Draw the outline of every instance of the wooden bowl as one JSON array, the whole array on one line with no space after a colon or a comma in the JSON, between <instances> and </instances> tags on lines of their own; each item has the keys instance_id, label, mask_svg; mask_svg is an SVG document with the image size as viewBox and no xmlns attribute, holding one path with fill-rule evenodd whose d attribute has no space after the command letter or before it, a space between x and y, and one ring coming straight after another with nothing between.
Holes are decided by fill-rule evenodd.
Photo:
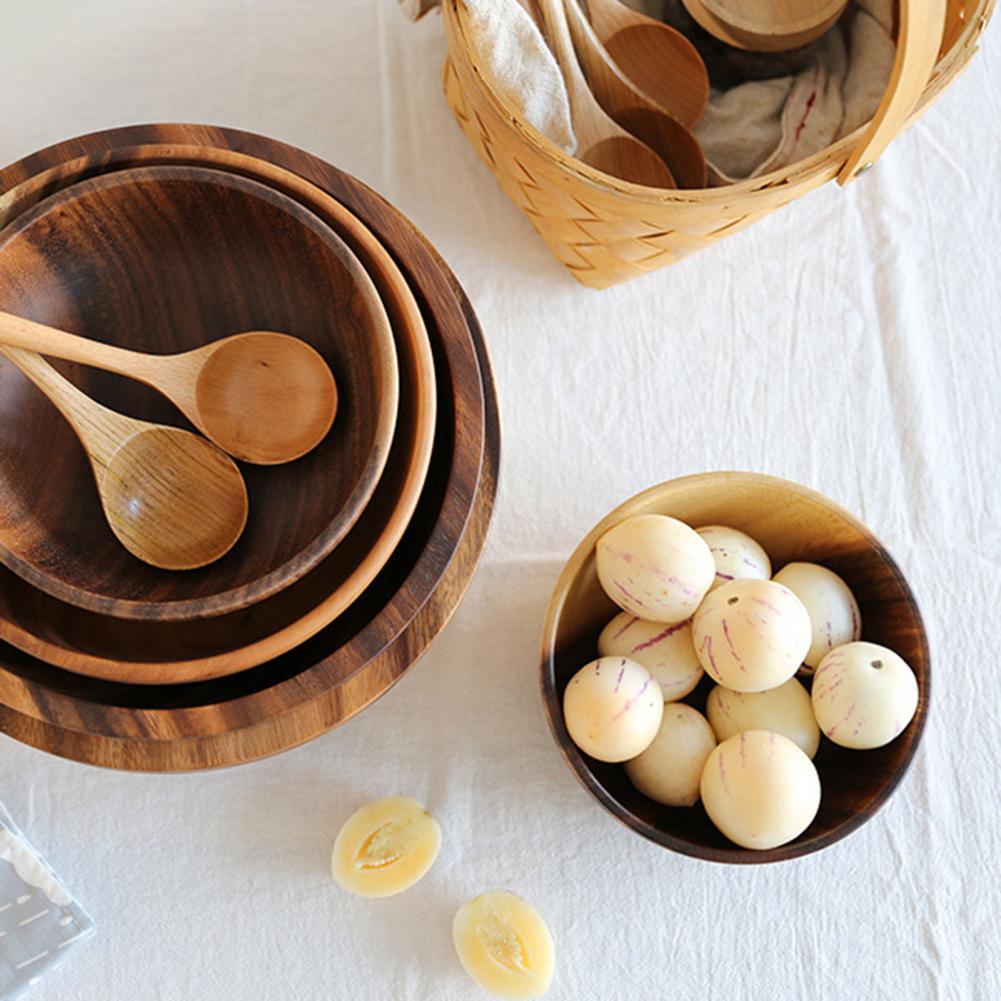
<instances>
[{"instance_id":1,"label":"wooden bowl","mask_svg":"<svg viewBox=\"0 0 1001 1001\"><path fill-rule=\"evenodd\" d=\"M588 534L567 563L551 599L542 640L542 692L552 732L567 762L588 791L616 817L645 838L684 854L717 862L764 863L803 856L834 843L868 821L887 800L911 763L923 731L930 698L930 660L927 639L918 606L899 568L873 534L847 511L818 493L788 481L751 473L710 473L673 480L642 493L617 508ZM768 550L776 571L792 559L819 562L841 575L852 589L861 607L864 639L886 645L902 656L915 671L921 692L917 716L897 739L883 749L861 752L841 748L824 738L815 761L823 787L820 811L811 826L796 840L770 851L752 851L734 846L714 827L702 806L682 809L663 806L641 795L630 783L622 766L599 763L581 753L570 739L563 720L562 700L565 687L577 669L597 656L597 634L619 610L606 596L597 581L594 552L597 541L609 528L636 514L668 514L694 526L725 524L747 532ZM711 683L706 679L686 701L703 713Z\"/></svg>"},{"instance_id":2,"label":"wooden bowl","mask_svg":"<svg viewBox=\"0 0 1001 1001\"><path fill-rule=\"evenodd\" d=\"M271 660L302 644L344 612L373 581L396 549L413 514L425 482L435 435L437 403L435 371L431 343L418 302L389 253L356 216L314 185L296 179L296 175L269 166L269 181L283 180L286 189L337 230L370 274L391 316L400 368L400 401L398 421L386 467L371 500L334 555L281 592L245 610L218 617L173 623L125 620L66 605L0 567L0 638L34 657L70 671L105 680L133 684L183 684L235 674Z\"/></svg>"},{"instance_id":3,"label":"wooden bowl","mask_svg":"<svg viewBox=\"0 0 1001 1001\"><path fill-rule=\"evenodd\" d=\"M250 496L250 517L244 536L227 556L206 568L180 573L154 569L127 553L106 526L86 457L65 420L13 365L0 359L0 560L37 589L83 609L127 619L177 621L235 612L274 594L305 575L342 541L370 498L387 459L397 412L398 378L392 329L372 280L343 240L307 207L266 184L219 170L182 164L119 170L69 185L7 220L0 234L0 308L102 341L153 353L181 352L239 330L272 329L302 337L324 356L338 380L340 406L331 432L311 454L278 467L242 466ZM145 386L96 370L65 364L63 370L96 400L130 415L164 423L189 426L171 404Z\"/></svg>"},{"instance_id":4,"label":"wooden bowl","mask_svg":"<svg viewBox=\"0 0 1001 1001\"><path fill-rule=\"evenodd\" d=\"M230 765L276 753L310 739L343 722L391 687L427 648L461 600L484 543L494 497L499 449L499 428L489 360L473 312L450 271L413 226L367 187L323 161L278 142L234 130L165 124L112 130L64 142L0 172L0 211L29 202L58 178L113 168L117 163L157 162L182 156L192 161L231 161L236 169L250 169L254 159L267 161L317 185L363 220L394 257L417 296L429 328L437 368L439 419L431 468L418 509L391 561L348 613L299 648L250 672L198 684L158 687L111 684L62 672L0 643L0 731L56 754L100 765L135 770L179 771Z\"/></svg>"},{"instance_id":5,"label":"wooden bowl","mask_svg":"<svg viewBox=\"0 0 1001 1001\"><path fill-rule=\"evenodd\" d=\"M821 36L835 24L848 5L848 0L682 0L691 15L705 30L727 44L750 51L771 52L787 51L808 44Z\"/></svg>"}]
</instances>

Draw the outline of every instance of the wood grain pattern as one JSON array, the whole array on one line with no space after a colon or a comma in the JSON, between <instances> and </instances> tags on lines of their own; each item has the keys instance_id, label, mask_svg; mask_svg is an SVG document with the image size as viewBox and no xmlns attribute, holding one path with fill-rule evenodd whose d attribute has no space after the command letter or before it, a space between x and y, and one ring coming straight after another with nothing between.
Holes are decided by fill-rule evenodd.
<instances>
[{"instance_id":1,"label":"wood grain pattern","mask_svg":"<svg viewBox=\"0 0 1001 1001\"><path fill-rule=\"evenodd\" d=\"M924 0L920 6L905 2L900 5L896 56L888 87L865 133L863 141L856 147L839 174L839 183L846 184L875 162L905 125L921 97L937 63L946 28L949 11L947 0Z\"/></svg>"},{"instance_id":2,"label":"wood grain pattern","mask_svg":"<svg viewBox=\"0 0 1001 1001\"><path fill-rule=\"evenodd\" d=\"M945 26L939 52L939 59L951 50L968 24L968 18L972 12L971 8L976 5L974 0L947 0L947 6Z\"/></svg>"},{"instance_id":3,"label":"wood grain pattern","mask_svg":"<svg viewBox=\"0 0 1001 1001\"><path fill-rule=\"evenodd\" d=\"M175 163L122 169L49 187L21 211L7 214L0 235L0 309L118 346L166 354L190 350L238 331L268 328L301 337L324 357L341 386L340 414L332 432L310 455L283 467L243 469L250 495L250 516L244 536L223 561L181 575L154 570L126 553L104 523L88 467L68 428L9 363L0 364L0 558L37 588L93 612L127 618L176 621L229 613L273 594L311 569L345 537L374 490L389 450L398 397L395 351L388 318L364 269L336 233L303 205L268 185L222 171ZM170 404L143 385L109 374L60 363L60 370L97 401L140 419L189 427ZM31 445L43 441L58 464L30 462Z\"/></svg>"},{"instance_id":4,"label":"wood grain pattern","mask_svg":"<svg viewBox=\"0 0 1001 1001\"><path fill-rule=\"evenodd\" d=\"M129 684L183 684L236 674L278 657L311 638L349 608L384 567L401 540L424 487L435 436L437 399L434 355L420 307L396 263L369 229L322 189L277 166L227 151L228 166L267 180L310 207L343 237L369 272L391 316L400 367L400 411L389 459L372 499L335 554L295 584L247 610L225 616L183 623L156 623L120 620L67 606L0 571L0 638L38 659L90 677Z\"/></svg>"},{"instance_id":5,"label":"wood grain pattern","mask_svg":"<svg viewBox=\"0 0 1001 1001\"><path fill-rule=\"evenodd\" d=\"M728 44L754 51L780 52L806 45L818 38L833 26L847 7L848 0L682 0L690 14L706 30Z\"/></svg>"},{"instance_id":6,"label":"wood grain pattern","mask_svg":"<svg viewBox=\"0 0 1001 1001\"><path fill-rule=\"evenodd\" d=\"M566 0L566 8L575 50L591 90L600 105L616 122L651 148L665 162L678 188L704 188L707 183L707 162L700 144L689 129L636 87L621 71L604 48L580 10L576 0Z\"/></svg>"},{"instance_id":7,"label":"wood grain pattern","mask_svg":"<svg viewBox=\"0 0 1001 1001\"><path fill-rule=\"evenodd\" d=\"M414 290L428 321L439 375L439 406L451 408L452 420L440 420L432 466L418 512L388 566L345 617L288 656L230 679L164 689L147 689L78 679L0 646L0 728L16 738L67 757L115 768L172 771L225 766L277 753L312 738L349 718L391 687L421 655L454 611L476 566L490 520L499 456L499 428L488 356L472 310L447 267L409 222L368 188L319 159L281 143L233 130L178 125L130 127L63 142L0 173L0 191L19 189L7 204L15 204L46 187L29 181L52 169L56 175L98 169L138 156L227 156L227 151L265 159L322 188L361 218L391 251ZM480 427L481 451L469 448L469 431Z\"/></svg>"},{"instance_id":8,"label":"wood grain pattern","mask_svg":"<svg viewBox=\"0 0 1001 1001\"><path fill-rule=\"evenodd\" d=\"M542 640L541 684L546 711L554 737L573 772L598 802L629 827L653 842L690 856L725 863L763 863L803 856L832 844L865 823L883 805L905 773L917 749L925 725L931 692L931 666L927 638L917 603L901 571L873 534L844 509L816 492L787 481L751 473L712 473L681 478L648 490L620 506L591 531L571 557L558 582L548 612ZM916 672L921 698L916 716L900 737L884 748L863 752L846 750L824 739L815 761L821 778L822 794L820 812L806 832L791 843L770 851L751 851L733 846L713 825L702 807L675 809L659 805L636 792L621 766L601 764L583 755L571 742L562 717L562 694L573 673L596 656L597 635L618 611L598 584L594 555L596 540L610 528L634 514L665 513L695 526L725 524L746 532L766 547L776 571L792 560L818 561L843 577L856 595L862 612L863 638L889 647L901 655ZM684 701L702 711L712 684L707 679Z\"/></svg>"},{"instance_id":9,"label":"wood grain pattern","mask_svg":"<svg viewBox=\"0 0 1001 1001\"><path fill-rule=\"evenodd\" d=\"M599 171L630 182L650 187L669 189L676 188L675 180L665 162L646 145L619 125L607 115L590 90L576 57L562 0L535 0L541 11L546 34L560 67L567 88L577 146L576 156Z\"/></svg>"},{"instance_id":10,"label":"wood grain pattern","mask_svg":"<svg viewBox=\"0 0 1001 1001\"><path fill-rule=\"evenodd\" d=\"M204 438L183 429L136 420L105 407L85 395L38 354L18 347L0 347L0 352L40 389L71 426L89 459L104 515L114 535L130 554L152 566L168 570L193 570L218 560L234 546L245 528L248 516L248 499L245 483L233 460ZM34 462L47 462L49 457L37 452Z\"/></svg>"},{"instance_id":11,"label":"wood grain pattern","mask_svg":"<svg viewBox=\"0 0 1001 1001\"><path fill-rule=\"evenodd\" d=\"M635 85L688 128L693 129L701 121L708 103L710 87L706 66L695 46L680 32L670 26L627 7L618 0L586 0L589 15L596 34L614 61Z\"/></svg>"},{"instance_id":12,"label":"wood grain pattern","mask_svg":"<svg viewBox=\"0 0 1001 1001\"><path fill-rule=\"evenodd\" d=\"M134 351L92 340L0 311L0 345L20 347L47 356L98 368L146 383L170 400L204 436L231 455L249 463L271 465L294 461L318 445L329 431L336 413L337 395L334 377L320 354L304 341L279 332L261 331L241 332L181 354L167 355Z\"/></svg>"}]
</instances>

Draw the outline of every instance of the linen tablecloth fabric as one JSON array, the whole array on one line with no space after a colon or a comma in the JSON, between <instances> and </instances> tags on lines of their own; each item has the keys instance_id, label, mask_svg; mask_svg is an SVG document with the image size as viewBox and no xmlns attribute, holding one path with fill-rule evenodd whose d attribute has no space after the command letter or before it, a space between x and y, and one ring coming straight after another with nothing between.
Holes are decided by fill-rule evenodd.
<instances>
[{"instance_id":1,"label":"linen tablecloth fabric","mask_svg":"<svg viewBox=\"0 0 1001 1001\"><path fill-rule=\"evenodd\" d=\"M300 145L359 176L398 205L434 242L469 292L491 348L502 407L504 467L486 559L462 607L426 658L378 703L338 730L292 753L231 771L175 776L120 775L60 760L0 739L0 790L19 823L53 856L75 893L101 914L101 935L34 990L33 1001L232 1001L474 1001L483 997L455 960L449 926L459 904L483 890L502 885L532 900L551 925L559 953L552 1001L898 1001L993 1001L1001 996L998 928L1001 840L998 648L1001 577L998 289L1001 284L1001 54L993 25L975 63L863 179L843 191L832 184L677 266L601 294L579 287L552 257L461 136L441 96L442 24L435 14L411 25L393 0L94 0L4 4L0 48L8 88L0 144L3 163L70 135L126 122L194 120L244 127ZM570 550L608 510L642 488L680 474L733 467L782 475L818 489L860 516L896 556L918 596L931 634L934 686L928 731L912 768L884 810L849 838L814 856L775 866L723 867L678 856L638 838L598 807L567 769L548 731L538 692L538 639L548 595ZM396 899L350 899L329 879L329 853L339 824L367 798L400 793L425 801L445 830L441 857L423 882Z\"/></svg>"}]
</instances>

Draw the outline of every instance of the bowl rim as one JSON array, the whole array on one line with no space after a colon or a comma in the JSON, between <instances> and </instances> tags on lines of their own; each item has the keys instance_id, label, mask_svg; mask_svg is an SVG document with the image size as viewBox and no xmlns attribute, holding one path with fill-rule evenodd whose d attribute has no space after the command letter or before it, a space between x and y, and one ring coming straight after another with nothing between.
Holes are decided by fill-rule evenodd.
<instances>
[{"instance_id":1,"label":"bowl rim","mask_svg":"<svg viewBox=\"0 0 1001 1001\"><path fill-rule=\"evenodd\" d=\"M408 460L409 468L396 504L368 555L335 590L324 595L295 620L256 641L214 654L173 661L127 662L100 655L72 653L76 666L59 657L59 646L0 616L0 638L35 658L48 661L65 670L98 679L139 684L182 684L224 677L259 666L305 642L350 607L382 569L403 536L420 499L431 458L437 426L437 377L428 329L415 295L392 257L364 221L321 188L283 168L249 156L233 154L230 165L254 172L254 177L281 185L283 193L312 201L317 214L328 217L327 222L355 252L371 262L379 281L392 289L393 303L405 317L400 325L409 329L398 334L393 323L394 344L403 337L410 343L403 353L413 354L416 377L413 384L414 407L420 416ZM157 678L141 677L144 672L158 671ZM125 677L126 670L135 672L136 677ZM169 678L161 673L169 669Z\"/></svg>"},{"instance_id":2,"label":"bowl rim","mask_svg":"<svg viewBox=\"0 0 1001 1001\"><path fill-rule=\"evenodd\" d=\"M627 828L656 844L692 858L723 864L768 864L803 857L830 846L857 830L884 806L910 768L922 739L932 699L931 660L926 627L916 598L900 567L871 530L843 506L813 489L784 478L748 471L727 470L688 474L656 484L627 499L601 519L582 539L562 569L547 608L540 646L540 693L549 730L567 766L591 797ZM866 810L848 818L826 833L808 836L809 828L798 838L775 849L756 851L735 846L722 849L699 845L662 831L634 814L593 778L585 756L569 739L562 718L561 698L555 683L555 643L558 627L573 583L590 560L601 535L669 490L695 483L724 487L738 481L791 491L847 522L871 544L915 611L917 638L924 668L920 680L919 710L905 732L908 741L902 762L869 803Z\"/></svg>"},{"instance_id":3,"label":"bowl rim","mask_svg":"<svg viewBox=\"0 0 1001 1001\"><path fill-rule=\"evenodd\" d=\"M399 402L399 373L395 338L383 301L371 277L341 234L305 203L255 177L223 170L211 164L176 162L158 164L137 163L48 187L44 197L17 212L6 212L0 220L0 251L30 226L80 191L100 191L111 186L179 176L234 188L270 204L312 231L335 255L361 299L372 326L378 369L373 373L377 395L377 419L369 437L371 448L346 499L309 544L257 578L198 597L161 600L120 598L52 577L0 542L0 562L32 586L65 603L110 617L157 622L187 621L241 611L272 596L304 576L335 549L357 521L374 492L387 461L396 424ZM0 188L5 199L12 194Z\"/></svg>"}]
</instances>

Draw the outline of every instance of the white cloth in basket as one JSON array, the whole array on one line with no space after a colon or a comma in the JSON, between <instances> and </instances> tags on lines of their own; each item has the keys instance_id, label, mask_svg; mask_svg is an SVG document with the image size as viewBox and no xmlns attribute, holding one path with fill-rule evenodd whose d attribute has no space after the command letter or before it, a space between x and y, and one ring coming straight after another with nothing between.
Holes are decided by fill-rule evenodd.
<instances>
[{"instance_id":1,"label":"white cloth in basket","mask_svg":"<svg viewBox=\"0 0 1001 1001\"><path fill-rule=\"evenodd\" d=\"M824 36L814 65L798 74L742 84L723 93L713 92L705 115L696 132L709 160L723 180L732 181L761 175L807 158L854 131L872 117L888 85L897 51L892 36L893 0L858 0L856 11L850 13L846 24L837 26Z\"/></svg>"},{"instance_id":2,"label":"white cloth in basket","mask_svg":"<svg viewBox=\"0 0 1001 1001\"><path fill-rule=\"evenodd\" d=\"M576 151L576 138L573 131L568 94L559 66L534 20L517 0L466 0L472 41L499 94L540 132L571 155ZM414 19L424 15L438 0L399 0L405 13Z\"/></svg>"}]
</instances>

